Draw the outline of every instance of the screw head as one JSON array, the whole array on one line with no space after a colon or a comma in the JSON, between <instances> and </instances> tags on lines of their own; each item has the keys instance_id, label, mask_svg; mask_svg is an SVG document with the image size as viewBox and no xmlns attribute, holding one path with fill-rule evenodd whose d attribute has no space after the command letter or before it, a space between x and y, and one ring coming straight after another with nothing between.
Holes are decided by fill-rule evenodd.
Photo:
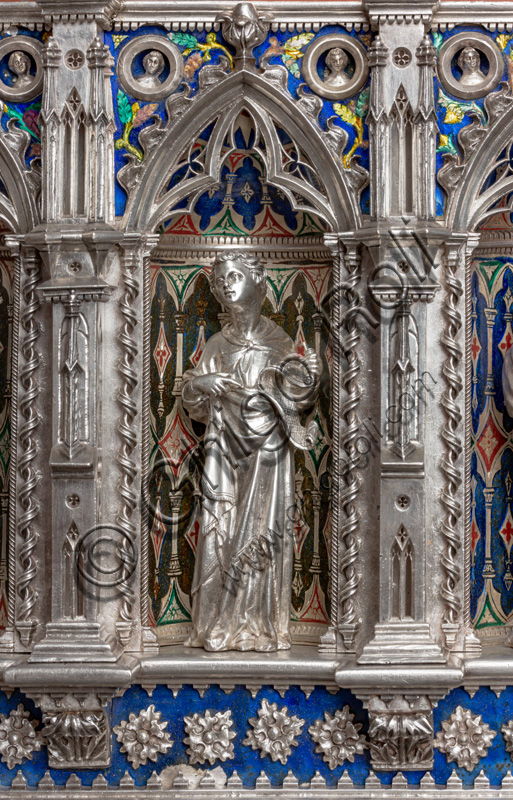
<instances>
[{"instance_id":1,"label":"screw head","mask_svg":"<svg viewBox=\"0 0 513 800\"><path fill-rule=\"evenodd\" d=\"M76 494L75 493L68 495L66 498L66 504L71 508L75 508L79 506L80 502L80 497Z\"/></svg>"}]
</instances>

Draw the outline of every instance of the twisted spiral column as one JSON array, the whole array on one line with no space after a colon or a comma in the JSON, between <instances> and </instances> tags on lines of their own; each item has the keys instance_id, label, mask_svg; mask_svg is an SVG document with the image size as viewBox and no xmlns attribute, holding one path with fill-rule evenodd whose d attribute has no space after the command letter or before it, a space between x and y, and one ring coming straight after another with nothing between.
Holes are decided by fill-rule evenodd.
<instances>
[{"instance_id":1,"label":"twisted spiral column","mask_svg":"<svg viewBox=\"0 0 513 800\"><path fill-rule=\"evenodd\" d=\"M17 580L18 607L16 611L17 625L23 646L29 646L36 624L34 613L38 595L32 584L37 573L37 562L34 553L39 536L37 531L36 522L39 512L39 504L35 496L38 478L34 463L37 453L37 443L36 434L40 424L36 403L40 391L37 374L40 364L40 355L36 347L40 332L40 326L36 318L40 305L36 290L41 278L40 266L36 254L27 250L23 256L24 278L22 286L23 307L21 313L21 339L20 343L21 361L19 368L19 380L22 390L19 396L19 438L20 452L18 458L18 473L21 480L18 490L18 499L22 510L18 518L17 529L19 542L18 553L19 570Z\"/></svg>"},{"instance_id":2,"label":"twisted spiral column","mask_svg":"<svg viewBox=\"0 0 513 800\"><path fill-rule=\"evenodd\" d=\"M137 463L131 456L137 444L137 429L134 423L137 412L137 405L132 395L138 383L138 375L134 368L134 363L138 355L138 348L133 333L138 323L137 315L134 309L134 303L139 294L139 281L133 276L141 256L139 249L131 248L124 251L122 272L123 284L123 293L119 302L119 306L123 321L118 337L121 347L121 355L118 368L122 383L116 398L121 408L121 417L118 427L121 439L121 444L117 458L121 473L121 478L118 484L118 492L121 498L121 505L117 518L117 523L125 534L119 553L122 565L120 582L118 586L121 595L120 618L116 625L118 636L122 645L127 646L134 627L133 610L136 596L132 583L136 563L137 529L132 519L133 512L137 505L137 494L134 489L134 482L138 473Z\"/></svg>"},{"instance_id":3,"label":"twisted spiral column","mask_svg":"<svg viewBox=\"0 0 513 800\"><path fill-rule=\"evenodd\" d=\"M341 538L344 548L339 564L342 581L339 595L341 612L339 623L339 628L347 651L354 651L354 642L359 623L355 605L356 594L360 578L357 567L360 545L358 534L360 518L356 503L360 488L361 481L357 468L359 457L355 442L359 434L359 424L357 411L361 395L361 390L358 381L361 366L357 352L360 340L360 334L357 319L361 303L357 290L361 277L360 256L355 247L347 248L345 255L340 254L341 264L345 266L346 275L342 296L344 304L340 320L341 328L344 334L340 342L340 351L333 361L339 364L342 356L346 363L340 377L345 396L340 408L340 414L345 423L340 436L340 452L344 452L346 457L343 464L340 477L343 481L340 492L340 503L344 516L341 527Z\"/></svg>"},{"instance_id":4,"label":"twisted spiral column","mask_svg":"<svg viewBox=\"0 0 513 800\"><path fill-rule=\"evenodd\" d=\"M462 540L460 526L462 511L460 492L463 476L461 457L463 449L461 434L462 415L458 398L463 388L462 366L463 350L458 339L462 326L462 315L459 309L460 299L463 294L463 284L457 274L461 261L461 243L447 243L445 250L446 272L446 293L443 305L443 312L446 322L442 341L448 355L441 369L447 386L442 396L442 405L446 418L441 434L446 448L440 465L446 479L441 498L445 513L441 531L445 543L441 559L444 576L441 587L441 594L443 602L442 625L447 647L454 647L461 618L462 605L459 586L462 577L461 556Z\"/></svg>"},{"instance_id":5,"label":"twisted spiral column","mask_svg":"<svg viewBox=\"0 0 513 800\"><path fill-rule=\"evenodd\" d=\"M337 648L337 634L341 637L345 651L353 653L359 621L356 610L355 600L360 577L357 571L360 542L357 535L360 519L356 504L360 485L360 479L357 471L358 455L355 444L358 433L357 409L361 394L357 379L361 368L357 353L360 336L357 324L360 302L356 288L361 278L360 259L355 243L348 243L345 256L337 236L325 235L325 241L332 253L334 269L334 285L332 298L331 325L333 355L332 376L333 435L332 502L331 587L332 626L321 640L320 650L330 651ZM342 400L342 389L346 394Z\"/></svg>"}]
</instances>

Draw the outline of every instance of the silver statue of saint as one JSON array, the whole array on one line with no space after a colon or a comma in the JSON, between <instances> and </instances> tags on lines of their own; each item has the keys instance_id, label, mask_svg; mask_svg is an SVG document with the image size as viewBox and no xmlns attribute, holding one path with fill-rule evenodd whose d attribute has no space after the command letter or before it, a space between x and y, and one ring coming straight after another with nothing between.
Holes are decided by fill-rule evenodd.
<instances>
[{"instance_id":1,"label":"silver statue of saint","mask_svg":"<svg viewBox=\"0 0 513 800\"><path fill-rule=\"evenodd\" d=\"M160 88L162 84L160 76L165 67L165 62L163 54L159 51L153 50L148 53L144 56L142 64L145 71L143 75L136 79L140 87L147 89L151 89Z\"/></svg>"},{"instance_id":2,"label":"silver statue of saint","mask_svg":"<svg viewBox=\"0 0 513 800\"><path fill-rule=\"evenodd\" d=\"M486 78L485 74L481 71L480 66L481 60L480 55L477 49L471 46L465 46L462 50L457 59L457 63L462 72L459 83L466 86L470 86L477 85L483 82Z\"/></svg>"},{"instance_id":3,"label":"silver statue of saint","mask_svg":"<svg viewBox=\"0 0 513 800\"><path fill-rule=\"evenodd\" d=\"M202 479L202 517L192 589L193 631L187 644L212 651L231 650L271 651L290 648L289 622L293 555L292 525L294 518L294 448L311 449L318 433L314 422L306 430L300 423L298 412L314 403L321 371L320 359L312 349L302 357L295 352L293 341L275 322L260 314L266 291L266 270L255 256L233 250L217 256L210 277L211 291L228 312L231 319L221 331L210 337L197 367L184 373L182 394L183 404L193 418L206 423L205 444L206 459Z\"/></svg>"},{"instance_id":4,"label":"silver statue of saint","mask_svg":"<svg viewBox=\"0 0 513 800\"><path fill-rule=\"evenodd\" d=\"M348 57L346 52L340 47L335 47L328 52L325 60L326 68L326 75L324 79L325 84L331 87L336 87L343 86L349 82L350 78L345 71L348 63Z\"/></svg>"}]
</instances>

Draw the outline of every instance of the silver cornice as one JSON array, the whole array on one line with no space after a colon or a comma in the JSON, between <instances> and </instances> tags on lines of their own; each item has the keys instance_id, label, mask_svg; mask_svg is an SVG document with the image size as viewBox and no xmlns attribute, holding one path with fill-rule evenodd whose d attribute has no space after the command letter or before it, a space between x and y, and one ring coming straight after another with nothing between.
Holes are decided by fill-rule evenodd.
<instances>
[{"instance_id":1,"label":"silver cornice","mask_svg":"<svg viewBox=\"0 0 513 800\"><path fill-rule=\"evenodd\" d=\"M298 4L292 0L279 0L271 3L275 22L270 25L273 30L290 25L290 30L294 30L299 26L307 25L317 29L323 25L330 24L352 25L368 29L369 23L360 0L347 0L347 2L339 3L329 0L325 2L309 2ZM115 28L146 23L149 18L155 23L178 27L182 22L187 24L198 22L202 27L218 29L220 25L215 21L218 14L218 7L207 0L198 0L192 3L183 2L175 3L171 0L160 1L157 7L153 0L131 0L131 2L124 2L122 11L116 16ZM237 6L237 0L229 0L223 4L223 9L229 10ZM262 9L266 7L267 3L262 3Z\"/></svg>"},{"instance_id":2,"label":"silver cornice","mask_svg":"<svg viewBox=\"0 0 513 800\"><path fill-rule=\"evenodd\" d=\"M330 251L320 236L274 238L208 236L203 237L163 236L152 254L152 258L157 261L171 260L174 264L180 258L192 263L195 259L213 259L218 252L224 248L230 249L235 246L240 250L249 249L253 252L258 252L260 258L269 257L293 261L299 259L323 259L330 258Z\"/></svg>"},{"instance_id":3,"label":"silver cornice","mask_svg":"<svg viewBox=\"0 0 513 800\"><path fill-rule=\"evenodd\" d=\"M193 3L162 0L157 5L151 0L127 0L114 19L114 29L137 27L150 19L156 24L178 28L182 25L197 24L201 27L220 27L214 23L219 10L207 0L199 0ZM369 21L359 0L349 0L340 4L330 0L322 2L303 2L299 5L292 0L274 0L272 7L276 22L271 27L275 29L281 26L300 27L304 26L315 30L324 25L337 23L365 29L369 28ZM483 4L454 0L441 1L432 21L432 28L442 30L454 28L464 19L466 24L479 24L491 30L513 30L513 6L510 0L500 0ZM31 0L9 1L0 3L0 30L13 25L14 19L31 29L43 29L45 25L43 14L38 5ZM222 6L229 8L236 6L236 0L231 0Z\"/></svg>"},{"instance_id":4,"label":"silver cornice","mask_svg":"<svg viewBox=\"0 0 513 800\"><path fill-rule=\"evenodd\" d=\"M292 29L302 25L315 30L324 25L342 24L369 29L369 19L363 9L363 3L355 0L339 3L329 0L322 2L303 2L299 5L292 0L273 0L272 5L275 22L270 28L275 29L282 26L290 25ZM116 16L115 28L142 24L150 18L157 23L178 26L182 23L200 22L207 27L219 27L215 23L217 8L205 0L190 3L167 0L158 3L158 9L151 0L129 0L124 2L122 11ZM481 4L456 0L441 1L433 16L431 28L443 30L457 26L464 19L466 24L479 24L491 30L513 30L513 8L510 0L503 0ZM224 3L223 8L233 8L236 4L236 0L230 0ZM395 4L390 3L391 10Z\"/></svg>"}]
</instances>

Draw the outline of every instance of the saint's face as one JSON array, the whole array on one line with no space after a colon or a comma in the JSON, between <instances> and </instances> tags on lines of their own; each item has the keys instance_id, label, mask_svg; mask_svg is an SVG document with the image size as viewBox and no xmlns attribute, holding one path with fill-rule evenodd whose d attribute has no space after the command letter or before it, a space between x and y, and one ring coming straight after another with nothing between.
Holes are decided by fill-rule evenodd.
<instances>
[{"instance_id":1,"label":"saint's face","mask_svg":"<svg viewBox=\"0 0 513 800\"><path fill-rule=\"evenodd\" d=\"M11 65L12 71L16 74L20 76L26 74L28 70L28 65L27 61L22 54L15 52L11 60Z\"/></svg>"},{"instance_id":2,"label":"saint's face","mask_svg":"<svg viewBox=\"0 0 513 800\"><path fill-rule=\"evenodd\" d=\"M156 53L150 53L145 60L144 67L147 74L152 76L157 74L160 70L161 66L160 59Z\"/></svg>"},{"instance_id":3,"label":"saint's face","mask_svg":"<svg viewBox=\"0 0 513 800\"><path fill-rule=\"evenodd\" d=\"M345 68L346 64L346 60L342 52L334 50L330 53L329 66L334 72L341 72Z\"/></svg>"},{"instance_id":4,"label":"saint's face","mask_svg":"<svg viewBox=\"0 0 513 800\"><path fill-rule=\"evenodd\" d=\"M472 73L476 73L480 66L480 58L478 52L472 48L468 48L464 53L462 57L462 64L463 68Z\"/></svg>"},{"instance_id":5,"label":"saint's face","mask_svg":"<svg viewBox=\"0 0 513 800\"><path fill-rule=\"evenodd\" d=\"M219 265L215 270L214 290L217 297L223 305L228 306L236 304L240 304L254 298L255 292L255 286L249 269L236 260L229 260Z\"/></svg>"}]
</instances>

